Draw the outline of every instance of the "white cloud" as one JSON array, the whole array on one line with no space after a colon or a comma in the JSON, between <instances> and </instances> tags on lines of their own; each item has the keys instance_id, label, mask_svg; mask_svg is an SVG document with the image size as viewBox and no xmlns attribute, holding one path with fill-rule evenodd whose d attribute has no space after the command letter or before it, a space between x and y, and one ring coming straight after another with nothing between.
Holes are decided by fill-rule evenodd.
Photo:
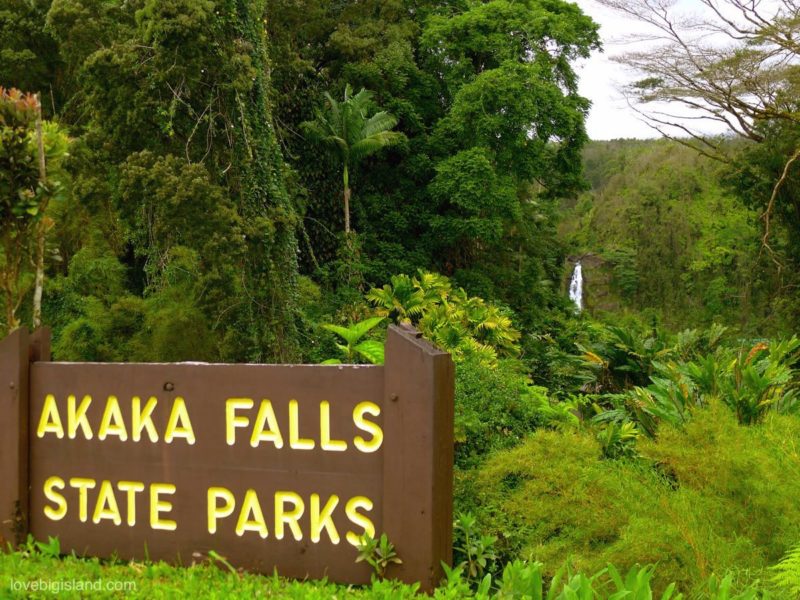
<instances>
[{"instance_id":1,"label":"white cloud","mask_svg":"<svg viewBox=\"0 0 800 600\"><path fill-rule=\"evenodd\" d=\"M579 88L582 95L593 102L587 122L589 137L594 140L605 140L619 138L647 138L660 137L659 133L645 123L639 114L629 106L620 91L621 86L635 79L635 75L610 58L632 48L624 40L626 35L641 32L641 25L632 19L627 19L592 0L575 0L576 4L600 25L600 35L604 48L604 53L594 52L590 59L580 61L576 66L580 79ZM722 133L724 129L714 124L707 124L704 133ZM636 49L642 49L655 44L647 42L637 42ZM652 108L665 110L664 104ZM671 106L665 109L675 111L675 107ZM698 127L696 120L691 127ZM683 5L691 6L691 0Z\"/></svg>"}]
</instances>

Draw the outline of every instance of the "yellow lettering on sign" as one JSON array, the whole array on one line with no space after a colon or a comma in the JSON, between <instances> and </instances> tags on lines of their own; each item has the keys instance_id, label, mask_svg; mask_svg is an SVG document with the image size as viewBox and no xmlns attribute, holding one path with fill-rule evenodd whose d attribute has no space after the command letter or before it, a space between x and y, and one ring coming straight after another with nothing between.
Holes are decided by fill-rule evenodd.
<instances>
[{"instance_id":1,"label":"yellow lettering on sign","mask_svg":"<svg viewBox=\"0 0 800 600\"><path fill-rule=\"evenodd\" d=\"M107 480L103 480L100 487L96 504L92 519L95 524L99 524L102 519L110 519L116 526L120 525L122 520L113 490L111 482Z\"/></svg>"},{"instance_id":2,"label":"yellow lettering on sign","mask_svg":"<svg viewBox=\"0 0 800 600\"><path fill-rule=\"evenodd\" d=\"M77 478L78 477L69 479L69 485L73 488L78 489L79 493L79 518L81 522L86 522L88 519L88 489L94 489L96 485L95 479Z\"/></svg>"},{"instance_id":3,"label":"yellow lettering on sign","mask_svg":"<svg viewBox=\"0 0 800 600\"><path fill-rule=\"evenodd\" d=\"M297 494L293 492L277 491L274 496L275 520L275 537L279 540L284 538L285 525L289 525L295 540L302 540L303 536L299 521L304 512L304 504L302 498ZM293 508L289 511L284 507L287 503L292 504Z\"/></svg>"},{"instance_id":4,"label":"yellow lettering on sign","mask_svg":"<svg viewBox=\"0 0 800 600\"><path fill-rule=\"evenodd\" d=\"M314 448L315 444L312 439L302 438L299 437L299 408L297 400L292 399L289 403L289 430L290 446L292 449L305 450L309 450Z\"/></svg>"},{"instance_id":5,"label":"yellow lettering on sign","mask_svg":"<svg viewBox=\"0 0 800 600\"><path fill-rule=\"evenodd\" d=\"M173 531L177 529L176 521L160 518L160 513L170 512L172 509L172 504L165 500L160 499L160 494L173 494L177 491L175 485L162 483L153 483L150 487L150 525L152 529Z\"/></svg>"},{"instance_id":6,"label":"yellow lettering on sign","mask_svg":"<svg viewBox=\"0 0 800 600\"><path fill-rule=\"evenodd\" d=\"M360 403L354 408L353 415L353 420L356 427L372 435L372 439L366 440L360 436L355 436L354 440L354 444L359 451L366 453L376 452L382 444L383 438L383 432L379 425L364 418L365 413L375 416L380 416L380 409L376 404L366 401Z\"/></svg>"},{"instance_id":7,"label":"yellow lettering on sign","mask_svg":"<svg viewBox=\"0 0 800 600\"><path fill-rule=\"evenodd\" d=\"M310 505L310 537L312 542L316 543L320 542L322 529L326 530L333 544L338 544L340 541L340 537L333 521L332 514L339 502L339 497L335 495L331 495L321 512L320 509L320 496L312 493Z\"/></svg>"},{"instance_id":8,"label":"yellow lettering on sign","mask_svg":"<svg viewBox=\"0 0 800 600\"><path fill-rule=\"evenodd\" d=\"M268 530L256 492L252 489L248 489L245 495L236 528L236 535L243 536L246 531L253 531L258 532L261 538L268 538ZM252 520L250 517L252 513Z\"/></svg>"},{"instance_id":9,"label":"yellow lettering on sign","mask_svg":"<svg viewBox=\"0 0 800 600\"><path fill-rule=\"evenodd\" d=\"M93 434L86 413L92 401L91 396L85 395L80 404L76 409L76 395L69 395L67 399L67 409L68 413L67 424L67 434L70 439L76 439L78 427L82 430L84 438L88 440L93 439Z\"/></svg>"},{"instance_id":10,"label":"yellow lettering on sign","mask_svg":"<svg viewBox=\"0 0 800 600\"><path fill-rule=\"evenodd\" d=\"M118 400L116 396L110 395L107 400L106 405L99 429L98 436L99 440L104 440L110 435L116 436L122 441L126 441L128 437Z\"/></svg>"},{"instance_id":11,"label":"yellow lettering on sign","mask_svg":"<svg viewBox=\"0 0 800 600\"><path fill-rule=\"evenodd\" d=\"M323 450L330 451L346 451L348 446L344 440L331 439L330 408L330 404L327 400L320 403L320 446Z\"/></svg>"},{"instance_id":12,"label":"yellow lettering on sign","mask_svg":"<svg viewBox=\"0 0 800 600\"><path fill-rule=\"evenodd\" d=\"M189 445L193 445L196 441L191 422L183 397L176 397L170 415L166 429L164 440L167 443L172 443L173 439L178 438L182 438L186 439Z\"/></svg>"},{"instance_id":13,"label":"yellow lettering on sign","mask_svg":"<svg viewBox=\"0 0 800 600\"><path fill-rule=\"evenodd\" d=\"M261 442L272 442L277 449L283 448L283 440L272 404L270 400L264 398L260 405L251 437L250 444L253 448L258 447ZM265 431L265 425L269 427Z\"/></svg>"},{"instance_id":14,"label":"yellow lettering on sign","mask_svg":"<svg viewBox=\"0 0 800 600\"><path fill-rule=\"evenodd\" d=\"M208 527L208 532L212 534L216 533L217 529L217 520L223 518L230 516L233 512L235 507L235 499L233 493L228 489L221 487L210 487L207 492L207 505ZM218 500L224 500L224 505L218 506Z\"/></svg>"},{"instance_id":15,"label":"yellow lettering on sign","mask_svg":"<svg viewBox=\"0 0 800 600\"><path fill-rule=\"evenodd\" d=\"M150 397L142 410L141 404L141 398L137 396L132 396L132 421L131 428L132 440L135 442L140 442L142 433L146 428L149 439L153 443L157 442L159 438L156 429L152 420L152 414L157 404L157 397Z\"/></svg>"},{"instance_id":16,"label":"yellow lettering on sign","mask_svg":"<svg viewBox=\"0 0 800 600\"><path fill-rule=\"evenodd\" d=\"M145 488L144 482L126 481L119 481L117 485L118 489L122 492L126 492L127 496L126 500L127 504L127 525L131 526L135 526L136 522L136 493L142 492Z\"/></svg>"},{"instance_id":17,"label":"yellow lettering on sign","mask_svg":"<svg viewBox=\"0 0 800 600\"><path fill-rule=\"evenodd\" d=\"M249 398L230 398L226 400L226 440L228 445L234 445L236 440L235 428L243 428L249 426L249 419L244 416L236 416L236 409L252 409L254 405L254 401Z\"/></svg>"},{"instance_id":18,"label":"yellow lettering on sign","mask_svg":"<svg viewBox=\"0 0 800 600\"><path fill-rule=\"evenodd\" d=\"M361 496L357 496L350 499L347 504L345 509L348 519L355 525L360 526L363 530L362 534L358 534L350 530L346 535L346 538L349 543L357 547L360 543L360 539L363 534L374 538L375 532L375 527L371 520L357 511L362 508L366 511L371 511L373 507L372 501L368 498Z\"/></svg>"},{"instance_id":19,"label":"yellow lettering on sign","mask_svg":"<svg viewBox=\"0 0 800 600\"><path fill-rule=\"evenodd\" d=\"M46 433L55 433L58 439L64 438L64 431L56 403L55 398L52 394L48 394L45 399L40 419L37 430L37 437L43 438Z\"/></svg>"},{"instance_id":20,"label":"yellow lettering on sign","mask_svg":"<svg viewBox=\"0 0 800 600\"><path fill-rule=\"evenodd\" d=\"M57 489L63 490L65 486L64 480L56 476L50 476L44 483L44 495L49 501L54 503L57 507L45 506L43 512L50 519L56 521L61 520L67 513L67 503L64 496L54 490Z\"/></svg>"}]
</instances>

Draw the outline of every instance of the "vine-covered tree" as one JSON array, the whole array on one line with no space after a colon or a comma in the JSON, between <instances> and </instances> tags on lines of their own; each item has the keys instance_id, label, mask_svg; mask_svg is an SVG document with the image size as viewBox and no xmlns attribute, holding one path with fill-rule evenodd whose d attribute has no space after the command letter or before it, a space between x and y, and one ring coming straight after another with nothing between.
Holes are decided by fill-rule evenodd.
<instances>
[{"instance_id":1,"label":"vine-covered tree","mask_svg":"<svg viewBox=\"0 0 800 600\"><path fill-rule=\"evenodd\" d=\"M47 15L47 28L58 42L64 63L81 87L71 99L76 117L74 125L82 135L72 166L77 171L75 200L91 213L90 221L102 230L110 248L131 271L131 292L147 299L160 297L176 311L197 316L210 341L195 347L210 349L203 357L236 360L288 360L298 356L296 324L297 214L284 183L284 165L270 116L267 43L264 21L266 3L260 0L232 0L214 4L199 0L146 1L134 4L98 4L88 0L56 0ZM196 279L189 295L171 295L173 261L182 261L188 251L197 253L191 271ZM177 336L183 320L176 319L169 337ZM196 231L214 230L200 244ZM170 327L168 320L158 320L162 327ZM155 197L167 204L153 205Z\"/></svg>"}]
</instances>

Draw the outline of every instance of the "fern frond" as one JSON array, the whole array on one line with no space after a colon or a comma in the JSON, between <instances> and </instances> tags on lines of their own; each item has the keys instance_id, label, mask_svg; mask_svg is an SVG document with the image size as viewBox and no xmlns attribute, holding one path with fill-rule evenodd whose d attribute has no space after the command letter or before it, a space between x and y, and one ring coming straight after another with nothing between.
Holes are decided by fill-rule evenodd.
<instances>
[{"instance_id":1,"label":"fern frond","mask_svg":"<svg viewBox=\"0 0 800 600\"><path fill-rule=\"evenodd\" d=\"M774 584L786 592L788 597L800 597L800 544L788 551L784 556L776 565L769 569L774 573L771 580Z\"/></svg>"}]
</instances>

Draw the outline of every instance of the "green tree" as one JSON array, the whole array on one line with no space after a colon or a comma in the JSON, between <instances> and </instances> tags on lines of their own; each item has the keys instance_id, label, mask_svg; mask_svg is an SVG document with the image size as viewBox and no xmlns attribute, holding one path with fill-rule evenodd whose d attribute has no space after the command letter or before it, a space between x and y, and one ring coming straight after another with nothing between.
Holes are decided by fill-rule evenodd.
<instances>
[{"instance_id":1,"label":"green tree","mask_svg":"<svg viewBox=\"0 0 800 600\"><path fill-rule=\"evenodd\" d=\"M445 14L430 17L422 36L422 47L428 67L439 73L444 95L449 105L448 115L437 124L434 141L438 147L450 153L476 146L489 150L498 173L513 175L517 181L536 181L552 196L565 196L583 185L580 173L580 150L587 139L584 122L590 103L578 94L577 78L570 61L587 56L600 45L596 25L573 4L553 2L493 0L489 2L470 2L455 15Z\"/></svg>"},{"instance_id":2,"label":"green tree","mask_svg":"<svg viewBox=\"0 0 800 600\"><path fill-rule=\"evenodd\" d=\"M2 228L3 259L1 275L5 304L5 324L9 331L19 327L17 312L22 302L24 291L21 283L24 261L28 251L29 236L38 211L39 173L35 154L31 152L30 139L39 108L37 98L30 94L24 95L17 89L6 90L0 87L0 177L0 192Z\"/></svg>"},{"instance_id":3,"label":"green tree","mask_svg":"<svg viewBox=\"0 0 800 600\"><path fill-rule=\"evenodd\" d=\"M42 93L46 99L43 108L46 114L60 109L64 96L60 91L64 82L62 76L63 66L59 53L58 44L45 26L46 16L52 0L0 0L0 82L3 86Z\"/></svg>"},{"instance_id":4,"label":"green tree","mask_svg":"<svg viewBox=\"0 0 800 600\"><path fill-rule=\"evenodd\" d=\"M407 138L400 132L391 131L397 124L397 118L384 111L377 111L369 117L372 107L372 93L364 89L353 95L351 86L346 84L342 102L333 98L328 92L324 93L326 104L325 110L317 111L315 120L303 122L303 127L312 138L320 141L333 149L342 165L343 195L343 207L346 236L351 233L350 216L350 171L357 163L381 149L401 142Z\"/></svg>"},{"instance_id":5,"label":"green tree","mask_svg":"<svg viewBox=\"0 0 800 600\"><path fill-rule=\"evenodd\" d=\"M48 139L45 143L41 118L41 107L37 96L14 89L7 90L0 87L0 238L3 246L0 267L0 285L5 301L5 326L11 331L20 325L18 311L32 284L26 275L26 266L30 263L35 264L37 293L41 290L44 260L45 234L51 223L45 215L48 205L59 185L57 181L46 177L43 169L46 156L46 145L52 158L65 153L66 140L63 135L48 126ZM33 312L36 325L36 305Z\"/></svg>"},{"instance_id":6,"label":"green tree","mask_svg":"<svg viewBox=\"0 0 800 600\"><path fill-rule=\"evenodd\" d=\"M304 222L314 257L304 251L300 266L337 291L343 282L329 265L341 250L336 236L341 208L341 163L335 153L321 153L297 134L303 121L314 120L313 106L327 104L322 90L371 89L380 108L395 116L408 140L403 149L358 170L357 202L350 207L362 247L363 280L373 285L399 273L427 269L449 274L470 292L511 305L527 321L544 322L543 313L557 304L562 249L556 239L554 199L581 188L580 151L586 137L583 125L589 102L578 94L573 62L598 47L597 26L573 4L560 1L441 2L396 0L366 0L356 3L322 3L318 0L275 0L271 5L270 35L280 43L273 50L276 61L278 133L297 174L298 194L306 209Z\"/></svg>"},{"instance_id":7,"label":"green tree","mask_svg":"<svg viewBox=\"0 0 800 600\"><path fill-rule=\"evenodd\" d=\"M228 0L214 3L203 0L145 1L118 5L89 0L55 0L47 16L47 28L56 39L71 81L77 85L68 115L80 137L71 166L75 173L74 202L84 210L86 219L101 230L129 272L129 292L145 299L157 293L166 303L181 295L166 292L179 281L162 275L179 271L182 264L193 264L200 280L197 310L215 336L223 359L241 361L286 361L298 358L297 321L297 209L284 184L285 166L275 133L269 102L269 65L265 27L266 3L262 0ZM221 226L201 241L193 232L207 231L212 223ZM190 205L195 198L200 205L218 207L208 212ZM71 254L88 242L85 234ZM165 200L156 207L153 198ZM188 258L195 251L198 261Z\"/></svg>"}]
</instances>

